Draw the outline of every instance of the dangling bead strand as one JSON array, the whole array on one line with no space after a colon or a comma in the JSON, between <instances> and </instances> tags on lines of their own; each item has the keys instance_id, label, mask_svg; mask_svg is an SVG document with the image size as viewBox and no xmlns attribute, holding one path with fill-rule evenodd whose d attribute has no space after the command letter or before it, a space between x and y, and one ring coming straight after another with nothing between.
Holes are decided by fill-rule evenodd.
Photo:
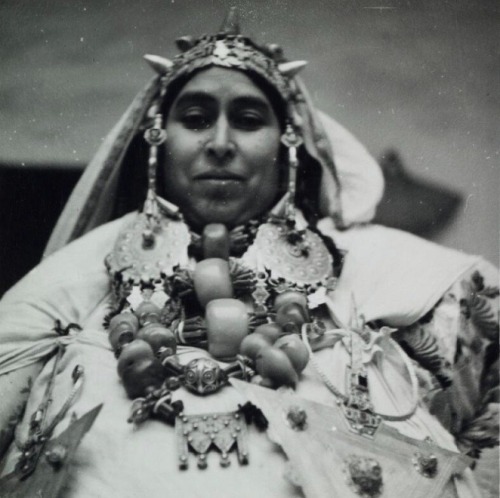
<instances>
[{"instance_id":1,"label":"dangling bead strand","mask_svg":"<svg viewBox=\"0 0 500 498\"><path fill-rule=\"evenodd\" d=\"M144 137L150 147L148 165L148 188L147 195L143 210L149 221L149 227L143 231L143 248L149 248L154 245L155 237L154 232L155 226L158 222L159 210L156 194L156 179L158 159L158 147L165 142L167 136L165 131L162 127L162 115L158 112L154 118L154 125L145 132Z\"/></svg>"},{"instance_id":2,"label":"dangling bead strand","mask_svg":"<svg viewBox=\"0 0 500 498\"><path fill-rule=\"evenodd\" d=\"M287 201L285 209L285 217L288 223L295 223L295 207L296 185L297 170L299 165L297 153L297 149L303 142L301 137L297 133L291 123L288 123L285 132L281 138L281 142L288 148L288 162L289 166L288 173L288 178Z\"/></svg>"}]
</instances>

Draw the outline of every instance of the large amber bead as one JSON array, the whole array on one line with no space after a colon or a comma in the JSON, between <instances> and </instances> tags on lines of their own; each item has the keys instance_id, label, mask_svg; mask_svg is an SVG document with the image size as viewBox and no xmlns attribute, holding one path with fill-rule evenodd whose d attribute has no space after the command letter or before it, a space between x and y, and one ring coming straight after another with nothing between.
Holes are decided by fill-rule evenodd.
<instances>
[{"instance_id":1,"label":"large amber bead","mask_svg":"<svg viewBox=\"0 0 500 498\"><path fill-rule=\"evenodd\" d=\"M144 326L150 323L156 323L160 322L161 311L159 307L150 301L143 301L135 310L135 314L139 319L140 325Z\"/></svg>"},{"instance_id":2,"label":"large amber bead","mask_svg":"<svg viewBox=\"0 0 500 498\"><path fill-rule=\"evenodd\" d=\"M125 344L133 341L136 336L137 331L139 327L139 322L137 317L132 312L123 312L116 315L110 320L109 327L109 340L114 350L117 351Z\"/></svg>"},{"instance_id":3,"label":"large amber bead","mask_svg":"<svg viewBox=\"0 0 500 498\"><path fill-rule=\"evenodd\" d=\"M109 329L111 330L115 327L122 324L127 324L135 333L139 327L139 321L135 314L129 311L125 311L118 314L112 317L109 323Z\"/></svg>"},{"instance_id":4,"label":"large amber bead","mask_svg":"<svg viewBox=\"0 0 500 498\"><path fill-rule=\"evenodd\" d=\"M217 223L209 224L204 228L202 236L203 258L220 258L228 261L230 251L229 234L225 225Z\"/></svg>"},{"instance_id":5,"label":"large amber bead","mask_svg":"<svg viewBox=\"0 0 500 498\"><path fill-rule=\"evenodd\" d=\"M276 311L281 308L281 307L290 303L294 303L302 307L307 319L308 315L307 311L308 307L307 297L304 293L297 291L289 290L277 295L274 302L274 306Z\"/></svg>"},{"instance_id":6,"label":"large amber bead","mask_svg":"<svg viewBox=\"0 0 500 498\"><path fill-rule=\"evenodd\" d=\"M248 333L249 327L249 320L247 311L245 305L239 300L230 298L214 299L209 302L206 308L205 318L207 327L208 347L209 352L215 359L226 360L234 358L239 352L241 342Z\"/></svg>"},{"instance_id":7,"label":"large amber bead","mask_svg":"<svg viewBox=\"0 0 500 498\"><path fill-rule=\"evenodd\" d=\"M306 309L299 304L293 302L289 302L282 305L277 311L275 321L287 332L292 332L299 333L303 324L308 322L308 314Z\"/></svg>"},{"instance_id":8,"label":"large amber bead","mask_svg":"<svg viewBox=\"0 0 500 498\"><path fill-rule=\"evenodd\" d=\"M122 377L125 370L133 366L137 362L143 359L154 358L154 353L152 347L145 341L141 339L137 339L129 343L124 346L119 358L117 368L119 376Z\"/></svg>"},{"instance_id":9,"label":"large amber bead","mask_svg":"<svg viewBox=\"0 0 500 498\"><path fill-rule=\"evenodd\" d=\"M124 370L122 378L123 384L130 399L145 396L149 389L155 389L160 387L165 379L165 373L163 368L158 359L153 357L154 358L145 358L136 361Z\"/></svg>"},{"instance_id":10,"label":"large amber bead","mask_svg":"<svg viewBox=\"0 0 500 498\"><path fill-rule=\"evenodd\" d=\"M270 380L274 388L285 386L295 387L298 381L298 377L292 363L284 351L274 346L267 348L262 348L259 352L256 359L256 371L265 379Z\"/></svg>"},{"instance_id":11,"label":"large amber bead","mask_svg":"<svg viewBox=\"0 0 500 498\"><path fill-rule=\"evenodd\" d=\"M175 354L177 345L174 333L169 329L157 323L150 323L138 331L137 338L145 340L151 347L156 355L162 350L164 352L166 348L170 350L169 354Z\"/></svg>"},{"instance_id":12,"label":"large amber bead","mask_svg":"<svg viewBox=\"0 0 500 498\"><path fill-rule=\"evenodd\" d=\"M280 338L275 342L274 346L282 350L290 360L295 370L299 374L304 370L309 360L309 351L299 335L290 334Z\"/></svg>"},{"instance_id":13,"label":"large amber bead","mask_svg":"<svg viewBox=\"0 0 500 498\"><path fill-rule=\"evenodd\" d=\"M218 258L208 258L197 263L194 272L193 280L196 293L199 302L204 307L211 301L217 299L233 297L233 290L230 275L228 261Z\"/></svg>"},{"instance_id":14,"label":"large amber bead","mask_svg":"<svg viewBox=\"0 0 500 498\"><path fill-rule=\"evenodd\" d=\"M271 340L267 336L260 334L255 331L255 332L246 336L242 341L240 348L240 353L245 356L253 360L255 360L259 352L263 348L270 347L272 344Z\"/></svg>"}]
</instances>

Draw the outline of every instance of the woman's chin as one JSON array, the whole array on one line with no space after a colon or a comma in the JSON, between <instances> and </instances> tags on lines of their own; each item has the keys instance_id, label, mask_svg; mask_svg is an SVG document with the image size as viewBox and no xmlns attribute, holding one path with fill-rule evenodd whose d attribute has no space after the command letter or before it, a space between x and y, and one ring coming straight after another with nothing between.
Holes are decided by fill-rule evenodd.
<instances>
[{"instance_id":1,"label":"woman's chin","mask_svg":"<svg viewBox=\"0 0 500 498\"><path fill-rule=\"evenodd\" d=\"M244 223L257 216L252 210L244 209L235 203L225 201L220 203L211 203L203 209L199 209L195 211L184 213L187 222L194 228L199 229L211 223L220 223L225 225L230 229L236 226Z\"/></svg>"}]
</instances>

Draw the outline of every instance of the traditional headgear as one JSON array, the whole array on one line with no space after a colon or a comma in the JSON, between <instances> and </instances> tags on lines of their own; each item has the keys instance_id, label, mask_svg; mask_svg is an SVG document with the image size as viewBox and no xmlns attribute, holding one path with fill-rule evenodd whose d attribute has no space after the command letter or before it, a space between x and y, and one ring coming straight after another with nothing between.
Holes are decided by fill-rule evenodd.
<instances>
[{"instance_id":1,"label":"traditional headgear","mask_svg":"<svg viewBox=\"0 0 500 498\"><path fill-rule=\"evenodd\" d=\"M177 45L182 52L172 60L154 55L146 55L145 58L152 67L162 78L162 83L166 88L175 80L183 76L191 74L197 70L212 66L237 69L246 72L252 72L259 75L273 86L285 101L292 101L297 92L293 85L293 77L308 63L304 61L285 61L281 47L275 44L259 46L248 37L241 35L237 11L232 7L219 31L216 35L205 35L197 39L190 36L184 36L177 40Z\"/></svg>"},{"instance_id":2,"label":"traditional headgear","mask_svg":"<svg viewBox=\"0 0 500 498\"><path fill-rule=\"evenodd\" d=\"M322 172L319 199L321 215L332 217L338 227L344 228L355 223L371 221L383 190L383 177L377 164L358 141L339 124L315 110L304 85L296 75L305 65L305 61L287 61L278 45L260 46L240 34L236 11L232 8L218 34L197 39L188 36L180 38L177 43L182 52L171 61L159 56L145 56L148 62L158 74L137 96L122 118L110 133L85 171L73 192L53 232L45 251L47 255L95 227L109 220L116 214L113 209L116 198L121 167L128 153L129 145L146 119L151 120L151 110L168 91L171 84L183 77L188 77L198 70L212 66L226 67L257 75L271 85L286 102L286 118L290 133L285 134L284 143L289 149L293 161L297 148L302 142L308 155L320 164ZM293 134L300 138L296 142Z\"/></svg>"}]
</instances>

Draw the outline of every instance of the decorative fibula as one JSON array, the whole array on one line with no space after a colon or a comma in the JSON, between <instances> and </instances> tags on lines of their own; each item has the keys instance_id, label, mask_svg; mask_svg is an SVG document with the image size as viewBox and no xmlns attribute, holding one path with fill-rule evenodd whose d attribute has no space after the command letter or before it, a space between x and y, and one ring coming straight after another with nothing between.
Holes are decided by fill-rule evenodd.
<instances>
[{"instance_id":1,"label":"decorative fibula","mask_svg":"<svg viewBox=\"0 0 500 498\"><path fill-rule=\"evenodd\" d=\"M333 258L324 244L319 235L307 229L301 231L301 240L298 244L288 238L289 232L285 224L277 223L265 223L259 227L256 237L255 243L259 256L259 261L270 273L272 279L284 279L302 286L316 286L321 284L326 286L333 275Z\"/></svg>"},{"instance_id":2,"label":"decorative fibula","mask_svg":"<svg viewBox=\"0 0 500 498\"><path fill-rule=\"evenodd\" d=\"M190 234L187 226L181 221L176 221L159 217L153 225L150 220L145 214L141 213L127 226L123 229L118 237L113 250L106 259L106 264L111 275L121 274L122 281L135 283L152 281L160 278L162 274L171 275L175 266L186 266L188 259L187 249L190 242ZM143 235L152 229L151 236L146 242Z\"/></svg>"},{"instance_id":3,"label":"decorative fibula","mask_svg":"<svg viewBox=\"0 0 500 498\"><path fill-rule=\"evenodd\" d=\"M190 450L196 455L198 468L204 469L208 466L207 459L207 454L213 449L220 453L220 465L227 468L230 464L229 454L235 447L239 463L243 465L248 464L248 450L246 421L239 411L229 412L195 415L181 415L176 420L176 433L178 450L179 468L183 470L188 469L188 459Z\"/></svg>"}]
</instances>

